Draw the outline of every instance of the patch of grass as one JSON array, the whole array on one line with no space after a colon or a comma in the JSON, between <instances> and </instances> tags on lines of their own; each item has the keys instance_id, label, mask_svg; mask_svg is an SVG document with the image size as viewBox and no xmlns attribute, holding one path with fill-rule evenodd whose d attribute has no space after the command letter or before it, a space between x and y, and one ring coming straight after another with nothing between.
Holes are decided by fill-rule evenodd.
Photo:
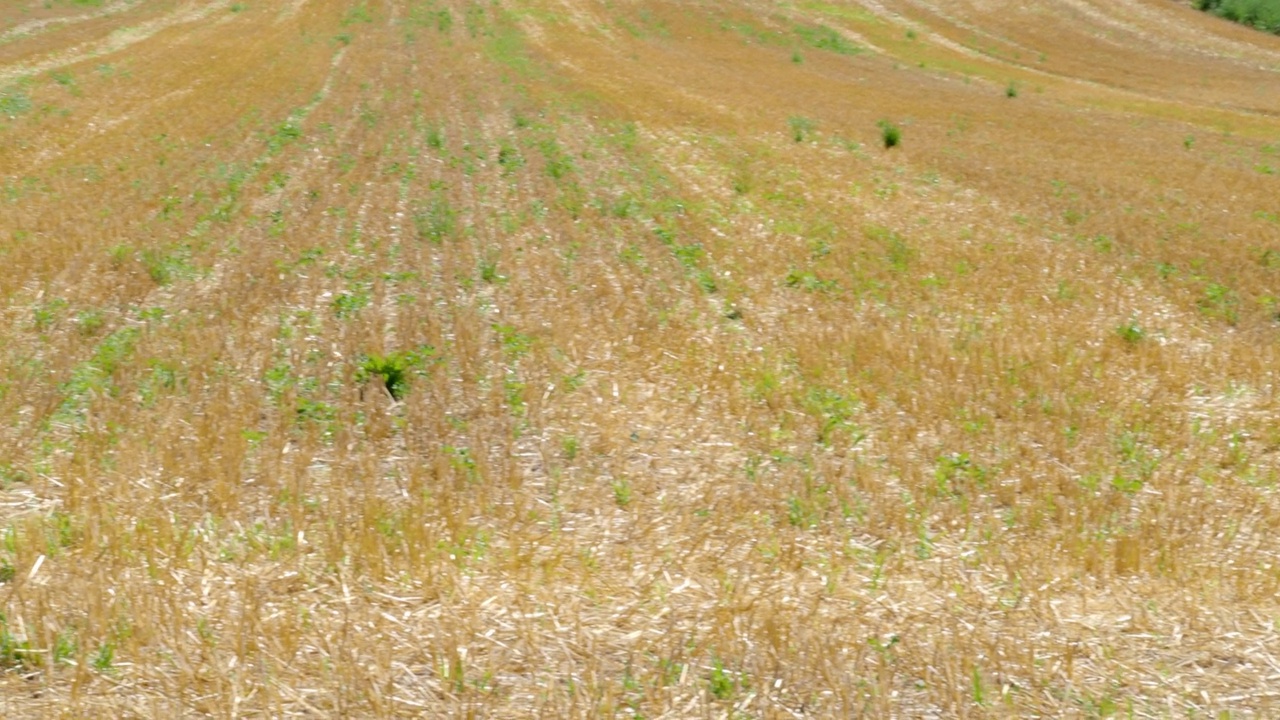
<instances>
[{"instance_id":1,"label":"patch of grass","mask_svg":"<svg viewBox=\"0 0 1280 720\"><path fill-rule=\"evenodd\" d=\"M793 269L785 276L784 281L787 286L813 292L831 292L839 289L839 282L833 279L822 279L815 272L808 270L802 271Z\"/></svg>"},{"instance_id":2,"label":"patch of grass","mask_svg":"<svg viewBox=\"0 0 1280 720\"><path fill-rule=\"evenodd\" d=\"M299 125L291 121L276 126L266 141L268 151L272 154L278 154L283 148L296 141L302 137L302 131Z\"/></svg>"},{"instance_id":3,"label":"patch of grass","mask_svg":"<svg viewBox=\"0 0 1280 720\"><path fill-rule=\"evenodd\" d=\"M0 614L0 668L26 668L38 663L40 655L33 650L28 640L20 640L15 636L6 615Z\"/></svg>"},{"instance_id":4,"label":"patch of grass","mask_svg":"<svg viewBox=\"0 0 1280 720\"><path fill-rule=\"evenodd\" d=\"M554 180L559 181L565 179L575 171L575 164L571 156L565 152L558 142L553 138L545 138L539 142L537 146L544 159L544 172Z\"/></svg>"},{"instance_id":5,"label":"patch of grass","mask_svg":"<svg viewBox=\"0 0 1280 720\"><path fill-rule=\"evenodd\" d=\"M38 331L46 330L54 325L64 309L68 306L68 302L63 298L53 298L36 306L33 310L33 326Z\"/></svg>"},{"instance_id":6,"label":"patch of grass","mask_svg":"<svg viewBox=\"0 0 1280 720\"><path fill-rule=\"evenodd\" d=\"M346 27L355 24L369 24L373 23L373 16L367 4L360 2L349 7L341 22L342 26Z\"/></svg>"},{"instance_id":7,"label":"patch of grass","mask_svg":"<svg viewBox=\"0 0 1280 720\"><path fill-rule=\"evenodd\" d=\"M335 316L339 319L346 319L352 317L370 304L371 297L367 289L362 287L356 287L350 291L337 295L332 302L332 306Z\"/></svg>"},{"instance_id":8,"label":"patch of grass","mask_svg":"<svg viewBox=\"0 0 1280 720\"><path fill-rule=\"evenodd\" d=\"M816 442L823 445L829 444L837 431L844 433L851 445L859 443L866 435L859 430L853 420L859 405L855 398L827 388L811 387L804 398L804 408L819 420Z\"/></svg>"},{"instance_id":9,"label":"patch of grass","mask_svg":"<svg viewBox=\"0 0 1280 720\"><path fill-rule=\"evenodd\" d=\"M490 58L513 71L519 77L530 77L534 74L536 66L530 61L523 34L519 31L518 27L511 23L504 22L498 24L494 30L486 46L487 53Z\"/></svg>"},{"instance_id":10,"label":"patch of grass","mask_svg":"<svg viewBox=\"0 0 1280 720\"><path fill-rule=\"evenodd\" d=\"M798 116L793 116L788 119L788 124L791 131L792 138L796 143L800 143L804 142L811 137L816 128L815 123L809 118Z\"/></svg>"},{"instance_id":11,"label":"patch of grass","mask_svg":"<svg viewBox=\"0 0 1280 720\"><path fill-rule=\"evenodd\" d=\"M806 45L816 49L847 56L860 55L864 50L847 39L837 30L824 25L814 26L796 26L794 31Z\"/></svg>"},{"instance_id":12,"label":"patch of grass","mask_svg":"<svg viewBox=\"0 0 1280 720\"><path fill-rule=\"evenodd\" d=\"M455 233L458 214L441 188L434 195L427 203L419 208L413 215L412 219L418 238L437 245Z\"/></svg>"},{"instance_id":13,"label":"patch of grass","mask_svg":"<svg viewBox=\"0 0 1280 720\"><path fill-rule=\"evenodd\" d=\"M139 254L139 258L148 276L157 286L166 286L178 280L192 278L198 274L198 268L192 263L192 249L186 245L173 248L151 248L145 249Z\"/></svg>"},{"instance_id":14,"label":"patch of grass","mask_svg":"<svg viewBox=\"0 0 1280 720\"><path fill-rule=\"evenodd\" d=\"M79 332L84 335L94 335L102 328L105 322L105 318L103 312L97 309L88 309L77 314L76 318L76 322Z\"/></svg>"},{"instance_id":15,"label":"patch of grass","mask_svg":"<svg viewBox=\"0 0 1280 720\"><path fill-rule=\"evenodd\" d=\"M12 120L18 116L31 111L33 106L30 98L21 86L15 85L0 90L0 115Z\"/></svg>"},{"instance_id":16,"label":"patch of grass","mask_svg":"<svg viewBox=\"0 0 1280 720\"><path fill-rule=\"evenodd\" d=\"M126 327L107 335L97 346L92 356L74 368L69 379L59 387L63 398L52 418L53 422L71 423L83 419L83 414L92 397L97 394L114 392L112 377L116 371L132 353L141 333L137 327Z\"/></svg>"},{"instance_id":17,"label":"patch of grass","mask_svg":"<svg viewBox=\"0 0 1280 720\"><path fill-rule=\"evenodd\" d=\"M864 230L867 237L878 242L883 246L886 260L892 270L899 273L906 272L917 255L916 250L899 234L887 228L880 226L869 226Z\"/></svg>"}]
</instances>

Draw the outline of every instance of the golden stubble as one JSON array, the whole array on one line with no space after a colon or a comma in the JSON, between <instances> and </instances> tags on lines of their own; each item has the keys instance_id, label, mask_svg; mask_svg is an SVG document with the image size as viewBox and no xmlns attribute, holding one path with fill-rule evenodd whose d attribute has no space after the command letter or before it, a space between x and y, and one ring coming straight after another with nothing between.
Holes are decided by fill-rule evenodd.
<instances>
[{"instance_id":1,"label":"golden stubble","mask_svg":"<svg viewBox=\"0 0 1280 720\"><path fill-rule=\"evenodd\" d=\"M75 59L22 85L32 108L3 121L5 302L3 504L0 663L9 715L586 717L991 716L1267 712L1275 611L1275 424L1276 122L1257 92L1276 43L1165 5L1035 4L1008 14L971 4L538 4L514 6L313 0L280 9L247 2L189 20L204 4L159 3L101 13L4 44L6 68L37 62L137 25L163 29L106 55ZM369 370L379 361L403 363L404 385ZM901 127L901 147L883 148L879 120Z\"/></svg>"}]
</instances>

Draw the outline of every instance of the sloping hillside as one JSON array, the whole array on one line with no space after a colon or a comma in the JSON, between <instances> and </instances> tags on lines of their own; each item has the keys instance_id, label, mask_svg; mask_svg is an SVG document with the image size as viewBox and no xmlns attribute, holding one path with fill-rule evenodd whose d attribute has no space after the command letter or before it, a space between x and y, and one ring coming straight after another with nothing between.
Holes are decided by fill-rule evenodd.
<instances>
[{"instance_id":1,"label":"sloping hillside","mask_svg":"<svg viewBox=\"0 0 1280 720\"><path fill-rule=\"evenodd\" d=\"M661 0L155 0L18 1L0 5L0 418L0 713L7 717L1272 717L1280 713L1280 386L1280 40L1167 0L665 2Z\"/></svg>"}]
</instances>

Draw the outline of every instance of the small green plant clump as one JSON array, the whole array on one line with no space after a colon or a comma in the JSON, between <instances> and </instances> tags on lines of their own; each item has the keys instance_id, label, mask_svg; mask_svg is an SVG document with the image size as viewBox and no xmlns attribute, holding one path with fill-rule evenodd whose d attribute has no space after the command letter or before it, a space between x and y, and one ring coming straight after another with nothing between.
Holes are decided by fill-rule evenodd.
<instances>
[{"instance_id":1,"label":"small green plant clump","mask_svg":"<svg viewBox=\"0 0 1280 720\"><path fill-rule=\"evenodd\" d=\"M362 384L369 382L374 376L378 377L389 394L396 401L402 400L408 392L411 372L425 364L435 356L434 348L429 345L424 345L414 351L400 351L386 355L369 355L360 357L356 381Z\"/></svg>"},{"instance_id":2,"label":"small green plant clump","mask_svg":"<svg viewBox=\"0 0 1280 720\"><path fill-rule=\"evenodd\" d=\"M1116 335L1128 344L1136 345L1146 338L1146 332L1138 323L1135 319L1131 319L1126 322L1118 326L1115 330Z\"/></svg>"},{"instance_id":3,"label":"small green plant clump","mask_svg":"<svg viewBox=\"0 0 1280 720\"><path fill-rule=\"evenodd\" d=\"M877 124L881 131L882 140L885 148L890 149L899 146L901 142L901 130L897 125L886 119L882 119Z\"/></svg>"},{"instance_id":4,"label":"small green plant clump","mask_svg":"<svg viewBox=\"0 0 1280 720\"><path fill-rule=\"evenodd\" d=\"M799 116L791 116L788 121L793 140L797 143L805 142L815 130L815 124L811 119Z\"/></svg>"},{"instance_id":5,"label":"small green plant clump","mask_svg":"<svg viewBox=\"0 0 1280 720\"><path fill-rule=\"evenodd\" d=\"M722 661L718 658L713 661L713 666L708 679L708 687L712 696L718 700L729 700L735 695L739 686L739 678L733 672L726 669Z\"/></svg>"},{"instance_id":6,"label":"small green plant clump","mask_svg":"<svg viewBox=\"0 0 1280 720\"><path fill-rule=\"evenodd\" d=\"M1013 81L1010 81L1007 85L1005 91L1006 98L1012 99L1018 97L1019 91L1017 84Z\"/></svg>"},{"instance_id":7,"label":"small green plant clump","mask_svg":"<svg viewBox=\"0 0 1280 720\"><path fill-rule=\"evenodd\" d=\"M1202 313L1207 316L1217 318L1224 321L1230 325L1236 325L1239 319L1239 307L1240 303L1238 294L1230 288L1218 283L1210 283L1204 289L1203 294L1197 304Z\"/></svg>"}]
</instances>

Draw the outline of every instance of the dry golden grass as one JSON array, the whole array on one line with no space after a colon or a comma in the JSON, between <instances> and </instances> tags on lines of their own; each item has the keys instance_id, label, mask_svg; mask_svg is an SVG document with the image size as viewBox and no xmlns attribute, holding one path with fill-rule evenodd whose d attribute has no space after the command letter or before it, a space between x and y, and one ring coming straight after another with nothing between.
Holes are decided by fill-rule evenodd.
<instances>
[{"instance_id":1,"label":"dry golden grass","mask_svg":"<svg viewBox=\"0 0 1280 720\"><path fill-rule=\"evenodd\" d=\"M0 11L0 290L6 323L0 367L0 707L3 717L1271 717L1279 713L1280 356L1280 41L1160 0L1040 2L665 2L374 0L104 2L7 3ZM901 128L901 145L884 149L879 121Z\"/></svg>"}]
</instances>

